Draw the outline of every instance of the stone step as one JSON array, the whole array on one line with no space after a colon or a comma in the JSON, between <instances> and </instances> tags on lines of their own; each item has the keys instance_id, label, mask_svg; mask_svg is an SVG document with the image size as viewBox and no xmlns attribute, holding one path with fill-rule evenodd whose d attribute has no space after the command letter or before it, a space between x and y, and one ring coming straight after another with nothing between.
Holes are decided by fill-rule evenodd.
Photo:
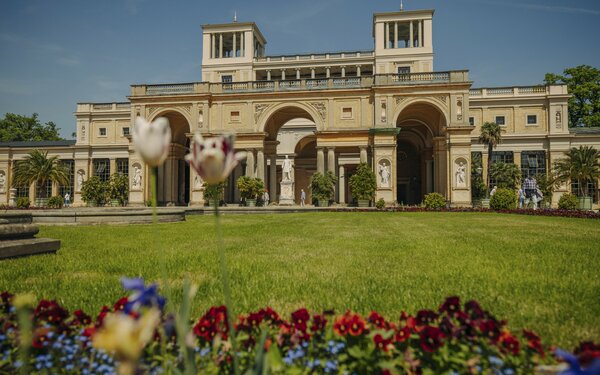
<instances>
[{"instance_id":1,"label":"stone step","mask_svg":"<svg viewBox=\"0 0 600 375\"><path fill-rule=\"evenodd\" d=\"M12 258L45 253L55 253L59 249L61 244L60 240L41 238L32 238L30 239L6 240L0 242L0 259Z\"/></svg>"},{"instance_id":2,"label":"stone step","mask_svg":"<svg viewBox=\"0 0 600 375\"><path fill-rule=\"evenodd\" d=\"M39 231L38 225L28 224L0 224L0 240L12 239L33 238Z\"/></svg>"}]
</instances>

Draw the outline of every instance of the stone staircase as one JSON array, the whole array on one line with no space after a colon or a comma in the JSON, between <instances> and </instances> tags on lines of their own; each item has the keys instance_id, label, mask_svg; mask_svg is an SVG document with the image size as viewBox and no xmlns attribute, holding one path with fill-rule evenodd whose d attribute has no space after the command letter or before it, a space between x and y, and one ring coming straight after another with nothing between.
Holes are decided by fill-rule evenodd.
<instances>
[{"instance_id":1,"label":"stone staircase","mask_svg":"<svg viewBox=\"0 0 600 375\"><path fill-rule=\"evenodd\" d=\"M19 257L47 253L55 253L60 247L60 240L41 238L34 237L39 231L38 226L33 224L31 214L18 214L14 215L8 214L0 214L0 260L8 258Z\"/></svg>"}]
</instances>

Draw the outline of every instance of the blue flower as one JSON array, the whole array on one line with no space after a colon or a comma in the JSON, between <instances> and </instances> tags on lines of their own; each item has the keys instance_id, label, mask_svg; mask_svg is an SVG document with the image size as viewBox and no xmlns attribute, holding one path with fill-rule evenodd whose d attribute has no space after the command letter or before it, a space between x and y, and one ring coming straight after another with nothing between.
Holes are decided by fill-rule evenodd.
<instances>
[{"instance_id":1,"label":"blue flower","mask_svg":"<svg viewBox=\"0 0 600 375\"><path fill-rule=\"evenodd\" d=\"M569 352L564 351L560 349L555 349L555 355L560 358L564 360L569 365L569 369L562 372L561 371L561 375L600 375L600 359L595 359L589 367L585 369L582 369L577 357Z\"/></svg>"},{"instance_id":2,"label":"blue flower","mask_svg":"<svg viewBox=\"0 0 600 375\"><path fill-rule=\"evenodd\" d=\"M165 298L156 293L158 288L157 284L151 284L148 288L144 284L144 280L140 278L131 279L123 278L121 280L123 288L135 292L128 300L124 307L124 312L128 314L133 310L139 308L140 306L151 307L157 307L162 310L165 304Z\"/></svg>"}]
</instances>

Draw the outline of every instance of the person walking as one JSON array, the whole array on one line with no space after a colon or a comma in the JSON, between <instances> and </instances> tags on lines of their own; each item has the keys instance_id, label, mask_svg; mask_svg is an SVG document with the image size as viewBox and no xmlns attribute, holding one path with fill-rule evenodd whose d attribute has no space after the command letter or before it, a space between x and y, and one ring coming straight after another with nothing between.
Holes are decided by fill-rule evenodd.
<instances>
[{"instance_id":1,"label":"person walking","mask_svg":"<svg viewBox=\"0 0 600 375\"><path fill-rule=\"evenodd\" d=\"M69 207L70 205L70 194L68 191L64 196L64 203L65 207Z\"/></svg>"},{"instance_id":2,"label":"person walking","mask_svg":"<svg viewBox=\"0 0 600 375\"><path fill-rule=\"evenodd\" d=\"M269 203L270 197L267 189L265 189L263 193L263 199L264 205L265 207L269 205Z\"/></svg>"},{"instance_id":3,"label":"person walking","mask_svg":"<svg viewBox=\"0 0 600 375\"><path fill-rule=\"evenodd\" d=\"M530 200L533 204L533 210L537 209L537 182L531 176L527 176L523 183L523 187L525 195L525 199L524 201L525 207L528 207Z\"/></svg>"},{"instance_id":4,"label":"person walking","mask_svg":"<svg viewBox=\"0 0 600 375\"><path fill-rule=\"evenodd\" d=\"M302 188L301 190L300 201L300 205L303 206L305 206L306 194L304 190Z\"/></svg>"},{"instance_id":5,"label":"person walking","mask_svg":"<svg viewBox=\"0 0 600 375\"><path fill-rule=\"evenodd\" d=\"M521 210L524 206L525 198L525 195L522 187L518 190L519 207Z\"/></svg>"}]
</instances>

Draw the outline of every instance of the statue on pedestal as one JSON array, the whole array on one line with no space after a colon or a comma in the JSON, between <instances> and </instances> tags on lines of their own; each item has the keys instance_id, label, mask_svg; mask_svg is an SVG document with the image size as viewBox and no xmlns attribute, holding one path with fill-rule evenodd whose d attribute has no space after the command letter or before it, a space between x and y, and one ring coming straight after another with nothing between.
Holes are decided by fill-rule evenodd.
<instances>
[{"instance_id":1,"label":"statue on pedestal","mask_svg":"<svg viewBox=\"0 0 600 375\"><path fill-rule=\"evenodd\" d=\"M283 174L282 179L282 181L292 181L292 162L288 157L288 155L285 155L285 158L283 162L282 169Z\"/></svg>"},{"instance_id":2,"label":"statue on pedestal","mask_svg":"<svg viewBox=\"0 0 600 375\"><path fill-rule=\"evenodd\" d=\"M279 203L281 205L294 205L294 192L293 169L292 160L288 158L288 155L286 155L282 165L282 172L281 191Z\"/></svg>"}]
</instances>

